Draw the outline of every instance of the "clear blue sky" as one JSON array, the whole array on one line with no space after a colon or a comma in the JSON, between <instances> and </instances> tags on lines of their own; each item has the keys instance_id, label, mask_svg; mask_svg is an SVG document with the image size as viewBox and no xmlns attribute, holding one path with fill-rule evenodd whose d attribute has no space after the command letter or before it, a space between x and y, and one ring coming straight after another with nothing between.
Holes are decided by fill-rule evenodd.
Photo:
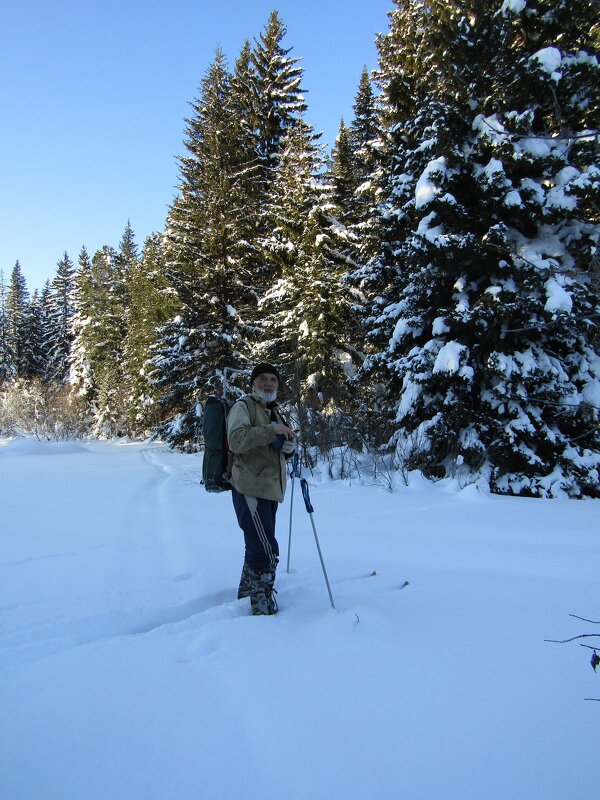
<instances>
[{"instance_id":1,"label":"clear blue sky","mask_svg":"<svg viewBox=\"0 0 600 800\"><path fill-rule=\"evenodd\" d=\"M288 29L285 45L293 48L290 55L302 58L309 122L324 134L323 141L332 144L342 116L349 122L363 64L370 70L378 66L374 33L388 30L388 13L394 6L390 0L212 0L17 0L3 3L0 12L0 109L0 267L7 281L18 258L31 292L55 276L56 264L66 250L75 263L83 244L91 254L105 243L117 247L129 218L139 246L150 232L162 230L168 206L175 196L178 174L176 157L183 152L184 120L206 70L220 45L232 67L245 39L251 40L265 28L270 12L276 8Z\"/></svg>"}]
</instances>

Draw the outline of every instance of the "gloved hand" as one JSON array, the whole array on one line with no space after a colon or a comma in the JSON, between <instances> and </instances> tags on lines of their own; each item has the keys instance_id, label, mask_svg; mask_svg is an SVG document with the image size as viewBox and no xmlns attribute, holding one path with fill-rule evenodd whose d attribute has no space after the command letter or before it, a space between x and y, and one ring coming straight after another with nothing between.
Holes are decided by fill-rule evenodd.
<instances>
[{"instance_id":1,"label":"gloved hand","mask_svg":"<svg viewBox=\"0 0 600 800\"><path fill-rule=\"evenodd\" d=\"M271 443L271 447L278 450L278 449L282 449L283 445L285 441L285 438L283 434L277 434L276 437L275 441Z\"/></svg>"},{"instance_id":2,"label":"gloved hand","mask_svg":"<svg viewBox=\"0 0 600 800\"><path fill-rule=\"evenodd\" d=\"M284 454L288 455L292 454L295 450L296 446L295 438L293 436L291 439L287 439L282 443L281 449Z\"/></svg>"}]
</instances>

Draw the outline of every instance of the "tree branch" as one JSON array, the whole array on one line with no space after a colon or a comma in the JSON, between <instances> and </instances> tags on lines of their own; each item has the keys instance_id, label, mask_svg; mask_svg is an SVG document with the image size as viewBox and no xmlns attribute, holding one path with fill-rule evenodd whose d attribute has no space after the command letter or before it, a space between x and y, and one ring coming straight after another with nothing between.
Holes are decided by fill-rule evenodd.
<instances>
[{"instance_id":1,"label":"tree branch","mask_svg":"<svg viewBox=\"0 0 600 800\"><path fill-rule=\"evenodd\" d=\"M596 637L600 637L600 634L583 634L564 640L551 640L545 639L544 642L562 643L566 643L582 638Z\"/></svg>"}]
</instances>

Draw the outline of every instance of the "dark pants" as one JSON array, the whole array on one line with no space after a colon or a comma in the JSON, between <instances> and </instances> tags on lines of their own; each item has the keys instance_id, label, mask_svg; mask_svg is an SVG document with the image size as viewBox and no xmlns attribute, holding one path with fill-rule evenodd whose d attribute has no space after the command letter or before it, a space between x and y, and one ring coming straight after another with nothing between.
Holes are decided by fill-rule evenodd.
<instances>
[{"instance_id":1,"label":"dark pants","mask_svg":"<svg viewBox=\"0 0 600 800\"><path fill-rule=\"evenodd\" d=\"M279 548L275 535L275 521L278 503L267 499L246 496L232 489L232 498L239 525L243 531L245 542L245 560L253 570L275 570L278 562Z\"/></svg>"}]
</instances>

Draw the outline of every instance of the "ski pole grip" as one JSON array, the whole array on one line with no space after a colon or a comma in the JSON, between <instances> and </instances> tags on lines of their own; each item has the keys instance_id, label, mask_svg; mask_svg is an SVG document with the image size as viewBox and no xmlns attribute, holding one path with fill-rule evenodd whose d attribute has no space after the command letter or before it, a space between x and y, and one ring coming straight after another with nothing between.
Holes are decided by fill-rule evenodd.
<instances>
[{"instance_id":1,"label":"ski pole grip","mask_svg":"<svg viewBox=\"0 0 600 800\"><path fill-rule=\"evenodd\" d=\"M299 464L299 456L297 451L293 455L290 473L290 477L294 478L296 477L300 477L300 472L298 468Z\"/></svg>"},{"instance_id":2,"label":"ski pole grip","mask_svg":"<svg viewBox=\"0 0 600 800\"><path fill-rule=\"evenodd\" d=\"M315 511L311 503L310 498L307 480L303 478L300 480L303 497L307 511L310 515Z\"/></svg>"}]
</instances>

